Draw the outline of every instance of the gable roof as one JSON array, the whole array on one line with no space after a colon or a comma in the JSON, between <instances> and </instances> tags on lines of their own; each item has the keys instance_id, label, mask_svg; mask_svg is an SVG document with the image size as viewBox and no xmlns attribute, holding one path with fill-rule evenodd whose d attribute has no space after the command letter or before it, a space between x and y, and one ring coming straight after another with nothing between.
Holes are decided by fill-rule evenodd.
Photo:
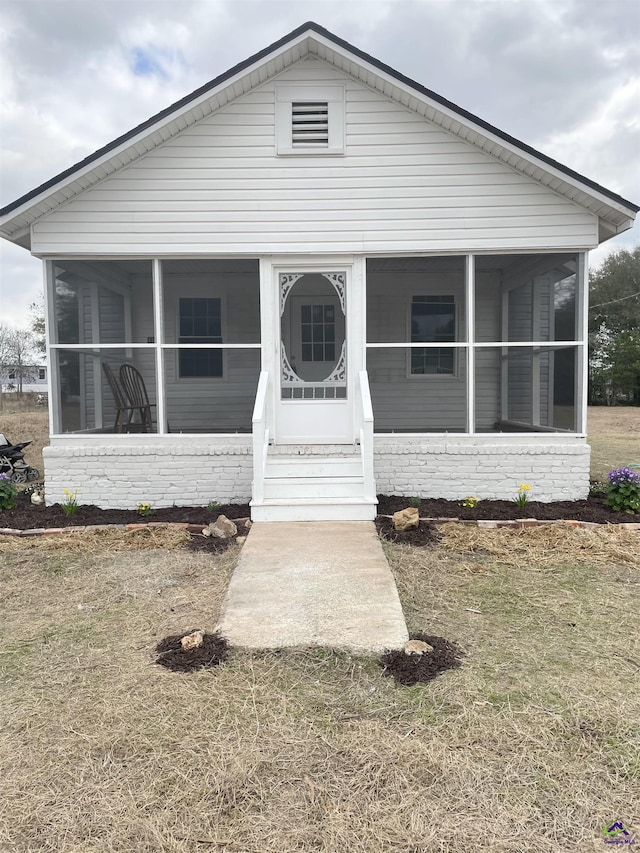
<instances>
[{"instance_id":1,"label":"gable roof","mask_svg":"<svg viewBox=\"0 0 640 853\"><path fill-rule=\"evenodd\" d=\"M409 78L313 22L307 22L267 47L212 80L16 200L0 209L0 235L21 245L29 247L31 223L110 174L127 165L197 121L278 74L303 57L311 54L334 65L354 78L381 92L510 166L598 215L600 222L600 239L604 240L631 227L640 207L520 141Z\"/></svg>"}]
</instances>

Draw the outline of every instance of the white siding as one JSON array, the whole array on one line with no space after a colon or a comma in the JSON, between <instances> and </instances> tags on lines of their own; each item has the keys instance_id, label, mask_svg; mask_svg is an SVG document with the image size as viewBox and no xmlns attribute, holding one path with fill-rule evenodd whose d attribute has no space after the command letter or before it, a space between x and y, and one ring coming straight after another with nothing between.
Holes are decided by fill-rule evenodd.
<instances>
[{"instance_id":1,"label":"white siding","mask_svg":"<svg viewBox=\"0 0 640 853\"><path fill-rule=\"evenodd\" d=\"M597 217L405 108L345 76L321 61L301 61L278 79L290 83L346 83L346 155L275 156L275 81L268 83L219 110L34 224L32 231L32 252L181 254L299 252L423 252L514 249L587 248L597 245Z\"/></svg>"},{"instance_id":2,"label":"white siding","mask_svg":"<svg viewBox=\"0 0 640 853\"><path fill-rule=\"evenodd\" d=\"M368 348L367 365L373 405L376 431L464 431L466 427L466 358L464 348L457 351L457 368L455 376L410 376L409 349L382 349ZM402 272L398 274L370 271L367 276L367 338L369 342L410 342L409 315L412 295L454 295L456 300L457 340L465 340L464 269L459 273ZM500 371L497 353L493 350L479 350L476 354L476 426L477 430L492 429L499 418L500 390ZM484 341L499 338L500 318L500 283L486 274L479 274L476 287L476 335Z\"/></svg>"}]
</instances>

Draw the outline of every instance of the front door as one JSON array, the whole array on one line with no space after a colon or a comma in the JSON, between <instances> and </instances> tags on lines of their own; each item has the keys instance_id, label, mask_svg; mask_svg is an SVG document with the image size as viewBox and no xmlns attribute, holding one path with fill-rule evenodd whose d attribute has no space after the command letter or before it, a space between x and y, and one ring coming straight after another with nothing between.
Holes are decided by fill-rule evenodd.
<instances>
[{"instance_id":1,"label":"front door","mask_svg":"<svg viewBox=\"0 0 640 853\"><path fill-rule=\"evenodd\" d=\"M328 443L347 444L353 441L352 413L348 390L347 304L349 270L329 270L318 269L301 272L276 270L280 313L279 346L279 380L276 431L277 444L306 443Z\"/></svg>"}]
</instances>

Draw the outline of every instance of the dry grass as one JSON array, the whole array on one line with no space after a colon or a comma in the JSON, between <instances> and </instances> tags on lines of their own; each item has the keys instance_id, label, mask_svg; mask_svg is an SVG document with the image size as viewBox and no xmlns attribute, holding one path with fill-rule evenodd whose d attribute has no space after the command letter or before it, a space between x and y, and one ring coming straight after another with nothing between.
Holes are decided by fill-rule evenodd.
<instances>
[{"instance_id":1,"label":"dry grass","mask_svg":"<svg viewBox=\"0 0 640 853\"><path fill-rule=\"evenodd\" d=\"M536 566L545 567L570 564L581 565L608 566L612 564L640 568L640 535L636 532L619 528L614 525L585 529L576 528L569 523L559 523L530 528L502 528L495 530L479 528L474 526L449 523L438 525L443 549L472 559L471 568L476 567L488 558L498 562L503 566L517 568L530 562L533 554Z\"/></svg>"},{"instance_id":2,"label":"dry grass","mask_svg":"<svg viewBox=\"0 0 640 853\"><path fill-rule=\"evenodd\" d=\"M591 479L605 481L609 471L633 463L640 465L640 407L590 407L588 411L588 440L591 447Z\"/></svg>"},{"instance_id":3,"label":"dry grass","mask_svg":"<svg viewBox=\"0 0 640 853\"><path fill-rule=\"evenodd\" d=\"M632 541L624 531L612 531L608 544L617 556L608 564L571 550L591 531L566 531L572 542L553 562L538 530L472 531L465 526L457 543L446 527L444 545L434 551L386 545L411 629L439 634L459 643L467 652L463 666L422 687L400 688L381 674L375 661L324 650L233 654L229 662L216 670L178 676L153 665L153 647L162 636L192 627L213 628L237 550L214 556L181 550L180 534L164 531L3 540L0 561L1 619L0 848L15 853L58 851L69 853L236 851L244 853L428 851L558 851L602 849L602 826L615 817L639 824L638 712L639 642L634 629L640 570L624 556Z\"/></svg>"}]
</instances>

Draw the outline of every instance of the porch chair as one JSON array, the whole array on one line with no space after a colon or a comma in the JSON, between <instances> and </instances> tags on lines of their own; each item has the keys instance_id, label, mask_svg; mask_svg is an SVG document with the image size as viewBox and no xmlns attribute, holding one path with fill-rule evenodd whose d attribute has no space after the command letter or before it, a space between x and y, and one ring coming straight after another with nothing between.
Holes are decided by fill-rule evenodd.
<instances>
[{"instance_id":1,"label":"porch chair","mask_svg":"<svg viewBox=\"0 0 640 853\"><path fill-rule=\"evenodd\" d=\"M114 433L121 433L129 431L128 427L134 413L126 399L123 391L118 381L109 364L103 361L102 368L111 390L114 400L116 411L116 415L113 429Z\"/></svg>"},{"instance_id":2,"label":"porch chair","mask_svg":"<svg viewBox=\"0 0 640 853\"><path fill-rule=\"evenodd\" d=\"M120 380L129 404L131 411L128 423L129 431L152 432L152 425L151 408L156 406L150 403L143 377L133 365L126 363L120 367ZM133 417L137 411L140 417L140 424L133 423Z\"/></svg>"}]
</instances>

